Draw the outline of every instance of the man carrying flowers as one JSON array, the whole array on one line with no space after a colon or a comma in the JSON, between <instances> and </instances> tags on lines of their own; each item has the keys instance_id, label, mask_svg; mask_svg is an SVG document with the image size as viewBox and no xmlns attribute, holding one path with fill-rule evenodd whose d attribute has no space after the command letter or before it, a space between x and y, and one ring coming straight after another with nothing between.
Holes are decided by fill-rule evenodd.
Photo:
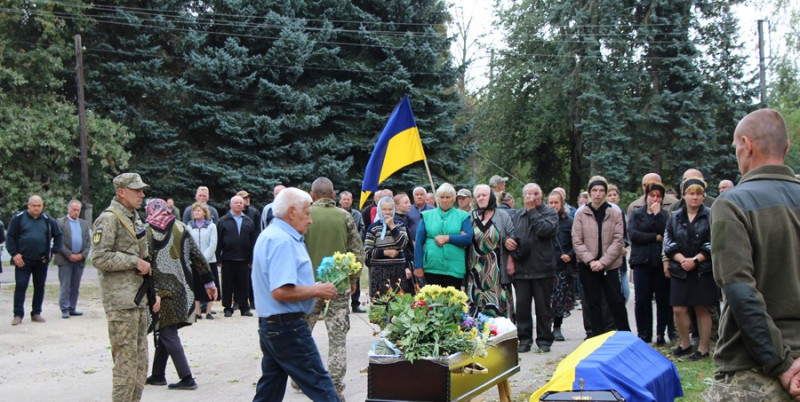
<instances>
[{"instance_id":1,"label":"man carrying flowers","mask_svg":"<svg viewBox=\"0 0 800 402\"><path fill-rule=\"evenodd\" d=\"M302 238L311 223L310 211L311 196L297 188L287 188L279 193L272 206L274 217L270 226L261 233L255 244L253 266L251 275L255 296L256 308L259 314L259 334L262 353L262 375L257 384L254 401L279 401L283 399L288 375L292 378L309 398L315 401L339 401L332 381L321 360L320 355L304 317L312 312L316 299L333 299L339 295L335 285L329 282L315 284L312 264Z\"/></svg>"},{"instance_id":2,"label":"man carrying flowers","mask_svg":"<svg viewBox=\"0 0 800 402\"><path fill-rule=\"evenodd\" d=\"M312 222L305 237L305 241L313 266L318 268L325 257L331 256L338 252L343 253L351 252L363 266L364 258L363 244L351 214L336 206L333 184L328 178L320 177L312 182L311 195L314 202L311 208ZM335 388L343 402L344 379L347 365L346 336L350 328L349 315L350 288L347 286L340 290L337 298L331 299L324 316L329 340L328 366ZM326 302L318 300L311 315L308 316L309 327L312 331L322 311L326 309ZM350 275L351 283L359 277L360 269Z\"/></svg>"}]
</instances>

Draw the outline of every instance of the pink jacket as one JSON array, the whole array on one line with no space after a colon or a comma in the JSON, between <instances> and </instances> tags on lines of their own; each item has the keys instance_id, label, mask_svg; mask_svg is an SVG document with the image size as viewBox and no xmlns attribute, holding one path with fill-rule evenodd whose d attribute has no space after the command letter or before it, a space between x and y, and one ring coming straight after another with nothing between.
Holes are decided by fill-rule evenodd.
<instances>
[{"instance_id":1,"label":"pink jacket","mask_svg":"<svg viewBox=\"0 0 800 402\"><path fill-rule=\"evenodd\" d=\"M602 256L599 260L605 270L617 269L622 265L624 244L623 240L624 230L622 212L610 205L606 210L602 226L602 235L603 251ZM598 226L592 210L588 206L584 206L576 212L572 229L572 238L574 250L578 261L587 264L596 259L598 252Z\"/></svg>"}]
</instances>

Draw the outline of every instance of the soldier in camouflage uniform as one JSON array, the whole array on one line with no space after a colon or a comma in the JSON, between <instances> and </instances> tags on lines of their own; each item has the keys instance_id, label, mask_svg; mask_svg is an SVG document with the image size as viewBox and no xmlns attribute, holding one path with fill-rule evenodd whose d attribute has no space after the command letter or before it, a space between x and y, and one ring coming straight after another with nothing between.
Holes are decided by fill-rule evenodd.
<instances>
[{"instance_id":1,"label":"soldier in camouflage uniform","mask_svg":"<svg viewBox=\"0 0 800 402\"><path fill-rule=\"evenodd\" d=\"M363 267L364 261L364 251L361 239L352 215L343 209L336 207L333 185L329 179L322 177L312 183L311 194L313 201L311 212L312 222L305 237L305 240L315 272L324 257L330 256L336 252L353 252ZM348 290L330 301L328 311L324 318L329 338L328 368L337 392L343 402L344 379L347 367L346 344L346 335L350 328L349 315L350 291ZM309 325L312 331L324 308L325 300L318 299L313 312L308 317ZM350 277L351 284L360 277L360 272Z\"/></svg>"},{"instance_id":2,"label":"soldier in camouflage uniform","mask_svg":"<svg viewBox=\"0 0 800 402\"><path fill-rule=\"evenodd\" d=\"M136 173L123 173L112 180L117 194L109 206L94 222L92 240L93 244L91 254L93 265L98 271L101 295L108 322L108 330L114 363L112 401L137 401L141 398L147 375L148 355L146 338L147 330L147 299L142 299L138 305L133 301L143 281L142 275L151 275L150 263L143 259L147 254L143 225L136 211L141 206L144 196L144 189L148 187ZM160 303L156 301L153 307L157 312Z\"/></svg>"}]
</instances>

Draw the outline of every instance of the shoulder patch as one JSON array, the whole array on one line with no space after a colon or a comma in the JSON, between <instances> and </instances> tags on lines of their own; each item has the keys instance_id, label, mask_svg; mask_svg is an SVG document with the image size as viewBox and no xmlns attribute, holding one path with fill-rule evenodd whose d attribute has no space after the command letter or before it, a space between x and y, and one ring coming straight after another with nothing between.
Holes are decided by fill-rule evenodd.
<instances>
[{"instance_id":1,"label":"shoulder patch","mask_svg":"<svg viewBox=\"0 0 800 402\"><path fill-rule=\"evenodd\" d=\"M102 227L99 227L95 228L93 236L93 242L94 244L98 244L101 241L103 232L103 228Z\"/></svg>"}]
</instances>

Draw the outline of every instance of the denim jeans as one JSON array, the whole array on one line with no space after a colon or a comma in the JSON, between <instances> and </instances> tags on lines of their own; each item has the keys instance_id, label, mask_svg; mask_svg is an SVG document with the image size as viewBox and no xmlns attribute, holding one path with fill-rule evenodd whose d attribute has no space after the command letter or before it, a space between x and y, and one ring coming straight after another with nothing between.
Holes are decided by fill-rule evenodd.
<instances>
[{"instance_id":1,"label":"denim jeans","mask_svg":"<svg viewBox=\"0 0 800 402\"><path fill-rule=\"evenodd\" d=\"M303 317L286 322L268 323L259 318L259 333L260 345L263 355L261 367L262 375L258 381L254 401L270 402L283 400L289 375L311 401L339 401L332 381L322 362L319 352L311 334L307 321Z\"/></svg>"},{"instance_id":2,"label":"denim jeans","mask_svg":"<svg viewBox=\"0 0 800 402\"><path fill-rule=\"evenodd\" d=\"M24 309L25 295L32 276L34 286L31 315L36 315L41 313L43 304L48 266L46 262L24 259L25 267L15 267L15 279L16 285L14 293L14 305L13 310L14 316L24 317Z\"/></svg>"}]
</instances>

